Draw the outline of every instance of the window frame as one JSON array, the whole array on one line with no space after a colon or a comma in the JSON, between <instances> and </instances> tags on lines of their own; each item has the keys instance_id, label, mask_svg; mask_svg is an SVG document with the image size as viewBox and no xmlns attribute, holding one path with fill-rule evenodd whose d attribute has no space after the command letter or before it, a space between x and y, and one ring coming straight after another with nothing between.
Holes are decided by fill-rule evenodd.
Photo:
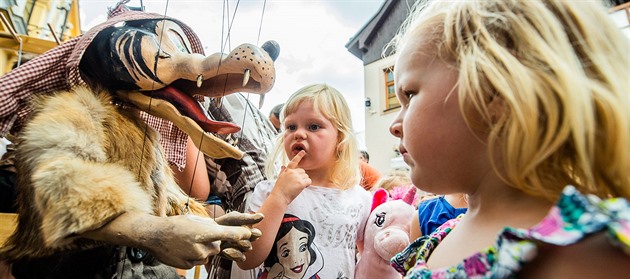
<instances>
[{"instance_id":1,"label":"window frame","mask_svg":"<svg viewBox=\"0 0 630 279\"><path fill-rule=\"evenodd\" d=\"M384 91L384 105L385 109L382 111L385 112L397 109L401 107L401 105L395 93L395 85L393 75L394 65L392 65L383 69ZM391 79L389 78L391 73Z\"/></svg>"}]
</instances>

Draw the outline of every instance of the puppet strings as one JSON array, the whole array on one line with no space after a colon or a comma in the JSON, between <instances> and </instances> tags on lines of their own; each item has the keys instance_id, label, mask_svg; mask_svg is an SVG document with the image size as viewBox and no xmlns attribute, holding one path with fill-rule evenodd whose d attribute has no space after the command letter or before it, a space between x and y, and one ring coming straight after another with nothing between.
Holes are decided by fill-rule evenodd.
<instances>
[{"instance_id":1,"label":"puppet strings","mask_svg":"<svg viewBox=\"0 0 630 279\"><path fill-rule=\"evenodd\" d=\"M223 53L226 46L231 49L231 29L233 25L240 2L240 0L238 0L231 19L229 17L229 2L226 0L224 1L223 16L224 20L222 20L222 41L223 39L224 22L228 22L228 29L225 42L221 42L221 53ZM247 93L246 101L246 106L244 110L241 125L241 130L236 138L232 143L234 145L238 145L236 144L243 139L247 115L250 110L257 124L264 125L256 114L249 100L251 94ZM259 45L260 38L266 7L266 0L263 3L263 4L257 37L256 45ZM216 218L216 204L213 208L213 218ZM226 81L222 97L225 96L225 89L227 85L227 79ZM219 100L219 108L222 109L222 102ZM227 139L231 141L232 139L231 135L228 135ZM259 128L259 133L262 137L262 132ZM221 65L219 61L219 66L217 72ZM200 152L199 150L197 155L198 157ZM192 181L190 187L192 190ZM229 209L225 211L229 213ZM194 162L197 163L198 159ZM227 21L225 18L227 15ZM263 99L263 96L259 97Z\"/></svg>"},{"instance_id":2,"label":"puppet strings","mask_svg":"<svg viewBox=\"0 0 630 279\"><path fill-rule=\"evenodd\" d=\"M197 168L201 154L201 150L198 149L195 159L191 180L188 188L187 197L187 201L185 205L185 213L189 213L190 199L190 194L192 190L194 184ZM224 7L222 8L223 14L224 19L227 13L229 23L228 26L226 44L229 40L230 34L233 24L235 16L239 6L240 0L239 0L235 8L233 17L231 21L229 21L229 13L226 12L226 4L224 1ZM213 207L213 218L216 219L216 204ZM218 75L221 65L221 59L219 59L219 66L218 64L216 75ZM224 53L225 43L221 42L222 47L221 49L221 53ZM202 146L204 138L202 135L198 146ZM223 33L224 27L223 22L226 20L222 20L222 33L221 40L223 40ZM227 85L227 79L225 85L224 83L223 96Z\"/></svg>"},{"instance_id":3,"label":"puppet strings","mask_svg":"<svg viewBox=\"0 0 630 279\"><path fill-rule=\"evenodd\" d=\"M221 53L224 53L226 48L231 48L231 32L240 2L240 0L236 3L231 19L230 20L229 6L229 2L226 0L223 3L222 13L223 21L222 19L221 38ZM188 191L188 196L190 201L190 192L191 194L200 155L202 157L200 149L199 151L198 149L195 161L195 166L193 169L193 176L192 176ZM234 145L243 137L243 131L246 125L245 120L248 112L247 108L244 112L240 133L235 142L231 143ZM259 42L266 5L266 0L265 0L263 4L262 14L259 27L259 31L257 37L257 46ZM248 109L250 108L249 93L246 99ZM213 218L216 218L216 206L213 206ZM224 36L225 26L226 21L228 24L227 31L227 35ZM225 89L227 86L227 79L224 85L224 91L221 97L225 96ZM217 68L217 75L221 65L221 60L219 60L219 64ZM219 100L219 109L221 109L223 103ZM200 140L199 147L203 141L203 136ZM185 207L189 207L189 201L188 200ZM227 139L231 139L230 134ZM222 41L224 37L226 41Z\"/></svg>"},{"instance_id":4,"label":"puppet strings","mask_svg":"<svg viewBox=\"0 0 630 279\"><path fill-rule=\"evenodd\" d=\"M262 30L262 26L265 12L266 4L266 0L263 3L262 13L261 15L261 19L259 25L259 27L257 39L257 45L259 45L261 30Z\"/></svg>"},{"instance_id":5,"label":"puppet strings","mask_svg":"<svg viewBox=\"0 0 630 279\"><path fill-rule=\"evenodd\" d=\"M159 54L161 51L161 45L164 32L164 28L162 28L158 43L158 49L155 55L154 60L153 71L154 69L155 76L158 76L157 69ZM145 121L145 125L143 141L142 155L140 158L140 166L142 166L144 155L145 150L147 143L147 137L149 126ZM148 109L147 113L150 113L152 108L152 103L153 97L150 95ZM163 16L163 20L166 18L166 14L168 10L169 0L167 0ZM155 88L155 81L153 78L151 86L151 92L153 92ZM140 180L141 172L141 167L139 167L137 179ZM141 2L141 7L144 12L144 7Z\"/></svg>"},{"instance_id":6,"label":"puppet strings","mask_svg":"<svg viewBox=\"0 0 630 279\"><path fill-rule=\"evenodd\" d=\"M161 50L161 46L162 40L164 33L165 28L161 28L161 33L159 37L158 45L158 49L154 59L154 64L153 66L156 77L158 75L157 70L158 57ZM142 148L142 152L140 158L140 166L142 166L143 162L145 149L147 144L148 132L149 125L145 121L143 143ZM121 271L120 269L121 278L124 277L125 268L127 257L127 251L126 247L120 247L125 250L121 251L122 256L123 254L122 260ZM166 15L168 10L169 0L166 0L166 3L163 15L163 20L166 19ZM152 103L153 97L151 96L149 100L148 111L147 113L151 112L152 107ZM153 79L151 87L151 92L153 92L155 88L155 81ZM138 179L140 182L141 174L141 167L138 167ZM150 269L156 279L158 277L153 268ZM141 11L145 10L142 0L140 2ZM123 3L128 3L128 0ZM188 202L187 205L188 208Z\"/></svg>"},{"instance_id":7,"label":"puppet strings","mask_svg":"<svg viewBox=\"0 0 630 279\"><path fill-rule=\"evenodd\" d=\"M225 48L230 45L231 37L231 29L233 25L240 2L238 0L231 19L229 13L229 5L228 0L224 0L224 7L222 8L223 14L221 37L221 53L224 53ZM194 165L192 176L187 194L188 199L182 211L186 214L190 209L190 196L196 174L198 162L202 152L198 150ZM162 28L158 45L158 51L155 56L154 71L157 76L157 66L158 56L161 49L161 45L163 36L164 28ZM257 45L259 44L260 36L262 29L262 24L264 17L266 6L266 0L265 0L263 4L261 19L260 21L257 39ZM146 124L145 127L142 152L144 152L147 144L148 124ZM169 4L169 0L167 0L163 16L165 20ZM245 119L248 110L246 109L244 113L242 125L243 130L245 126ZM224 26L225 22L228 22L227 35L224 36L225 27ZM148 111L150 112L152 107L152 98L150 98ZM247 101L247 105L251 110L251 106L249 102L249 95L248 93ZM124 267L126 259L125 256L123 259L122 271L124 271ZM221 65L221 60L219 60L219 64L217 70L217 75ZM153 91L155 87L155 81L153 81L151 91ZM203 142L203 135L200 140L199 147ZM216 216L216 207L214 207L213 215ZM239 138L243 137L243 131L240 132ZM144 156L141 156L140 164L141 166ZM144 6L141 0L141 7L144 11ZM224 86L224 91L223 96L224 96L227 83ZM222 101L218 104L222 107ZM140 176L140 172L138 172L138 179ZM223 42L223 38L225 38L225 42Z\"/></svg>"},{"instance_id":8,"label":"puppet strings","mask_svg":"<svg viewBox=\"0 0 630 279\"><path fill-rule=\"evenodd\" d=\"M260 45L260 38L266 7L266 0L263 3L262 11L261 16L257 38L256 45ZM244 112L242 122L243 127L241 130L237 139L238 141L242 140L243 134L245 129L244 128L246 116L249 109L246 109ZM250 95L251 94L247 93L246 103L248 108L252 109L252 114L256 120L258 120L258 117L254 114L254 110L251 107L250 100L249 102ZM260 98L264 98L264 95L261 95ZM259 134L262 135L262 131L259 131ZM258 121L255 122L257 122L258 125Z\"/></svg>"}]
</instances>

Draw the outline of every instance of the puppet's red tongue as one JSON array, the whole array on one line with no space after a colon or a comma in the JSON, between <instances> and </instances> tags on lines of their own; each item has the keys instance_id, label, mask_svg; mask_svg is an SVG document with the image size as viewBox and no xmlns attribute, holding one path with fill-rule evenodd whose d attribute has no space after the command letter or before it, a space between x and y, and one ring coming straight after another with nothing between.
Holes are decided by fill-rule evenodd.
<instances>
[{"instance_id":1,"label":"puppet's red tongue","mask_svg":"<svg viewBox=\"0 0 630 279\"><path fill-rule=\"evenodd\" d=\"M199 103L191 96L171 86L168 86L158 90L144 93L150 97L157 98L167 101L177 108L181 114L194 120L204 131L222 134L234 133L240 131L240 127L237 125L232 123L212 120L207 117Z\"/></svg>"}]
</instances>

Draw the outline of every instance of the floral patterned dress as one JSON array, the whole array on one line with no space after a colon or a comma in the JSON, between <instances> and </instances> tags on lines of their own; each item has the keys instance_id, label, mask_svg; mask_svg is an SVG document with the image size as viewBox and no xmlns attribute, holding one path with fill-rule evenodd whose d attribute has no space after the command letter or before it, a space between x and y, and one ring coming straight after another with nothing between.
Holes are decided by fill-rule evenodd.
<instances>
[{"instance_id":1,"label":"floral patterned dress","mask_svg":"<svg viewBox=\"0 0 630 279\"><path fill-rule=\"evenodd\" d=\"M572 186L566 186L558 202L540 223L529 229L516 229L507 227L502 231L494 245L469 257L457 265L449 268L430 270L426 263L428 257L435 248L458 223L461 219L462 215L445 223L428 236L424 236L416 240L405 249L391 259L392 266L407 278L509 278L514 277L524 264L532 260L537 252L537 243L545 243L564 246L578 242L587 236L602 231L606 231L613 245L620 247L625 253L630 255L630 204L625 199L617 198L603 200L591 195L582 195Z\"/></svg>"}]
</instances>

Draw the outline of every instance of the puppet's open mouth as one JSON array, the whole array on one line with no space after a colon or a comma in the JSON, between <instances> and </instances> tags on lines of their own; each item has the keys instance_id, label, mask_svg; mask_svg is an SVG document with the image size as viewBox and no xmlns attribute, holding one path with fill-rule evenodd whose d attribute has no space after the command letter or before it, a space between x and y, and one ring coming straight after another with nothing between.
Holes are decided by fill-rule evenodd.
<instances>
[{"instance_id":1,"label":"puppet's open mouth","mask_svg":"<svg viewBox=\"0 0 630 279\"><path fill-rule=\"evenodd\" d=\"M220 97L238 92L250 92L261 94L261 100L266 92L270 90L274 82L275 72L272 65L279 53L279 45L274 41L267 41L259 48L249 44L242 44L228 54L219 53L196 62L197 68L201 69L195 80L189 75L174 81L169 84L165 84L163 88L152 91L146 90L141 92L146 96L163 100L171 104L178 110L180 114L193 120L206 132L225 134L238 132L240 127L232 123L216 121L209 119L203 109L193 96L198 95L209 97Z\"/></svg>"},{"instance_id":2,"label":"puppet's open mouth","mask_svg":"<svg viewBox=\"0 0 630 279\"><path fill-rule=\"evenodd\" d=\"M241 159L244 153L226 142L216 137L211 133L205 132L204 129L208 129L217 133L230 133L230 131L237 131L241 129L236 125L228 122L213 121L207 118L199 104L191 97L188 98L180 96L188 96L187 94L180 92L176 95L185 101L182 102L187 105L194 104L197 120L184 115L186 110L180 110L173 105L172 100L166 100L155 97L150 97L138 91L118 91L117 94L123 98L128 100L142 110L150 114L170 121L189 136L198 149L208 156L215 159L228 158ZM190 103L191 99L194 102ZM204 117L197 117L200 115Z\"/></svg>"},{"instance_id":3,"label":"puppet's open mouth","mask_svg":"<svg viewBox=\"0 0 630 279\"><path fill-rule=\"evenodd\" d=\"M275 82L275 71L273 64L279 52L279 46L274 41L263 43L261 49L247 43L239 46L227 55L220 53L195 60L194 56L188 57L193 63L193 67L184 67L179 70L187 72L172 82L165 82L162 88L154 90L146 90L154 86L138 86L145 90L135 91L117 91L119 96L130 101L140 109L155 116L171 121L181 130L188 134L198 148L211 158L224 158L228 157L239 159L243 157L243 152L221 140L217 138L212 134L228 134L240 131L240 127L233 123L213 120L209 119L203 107L197 102L193 96L198 95L209 97L220 97L238 92L250 92L263 95L269 91Z\"/></svg>"},{"instance_id":4,"label":"puppet's open mouth","mask_svg":"<svg viewBox=\"0 0 630 279\"><path fill-rule=\"evenodd\" d=\"M208 118L201 105L191 96L172 86L167 86L163 88L155 91L143 91L142 93L146 96L163 100L171 104L178 110L181 115L189 118L196 122L201 127L203 131L221 134L225 134L234 133L240 131L240 127L233 123L213 120Z\"/></svg>"}]
</instances>

